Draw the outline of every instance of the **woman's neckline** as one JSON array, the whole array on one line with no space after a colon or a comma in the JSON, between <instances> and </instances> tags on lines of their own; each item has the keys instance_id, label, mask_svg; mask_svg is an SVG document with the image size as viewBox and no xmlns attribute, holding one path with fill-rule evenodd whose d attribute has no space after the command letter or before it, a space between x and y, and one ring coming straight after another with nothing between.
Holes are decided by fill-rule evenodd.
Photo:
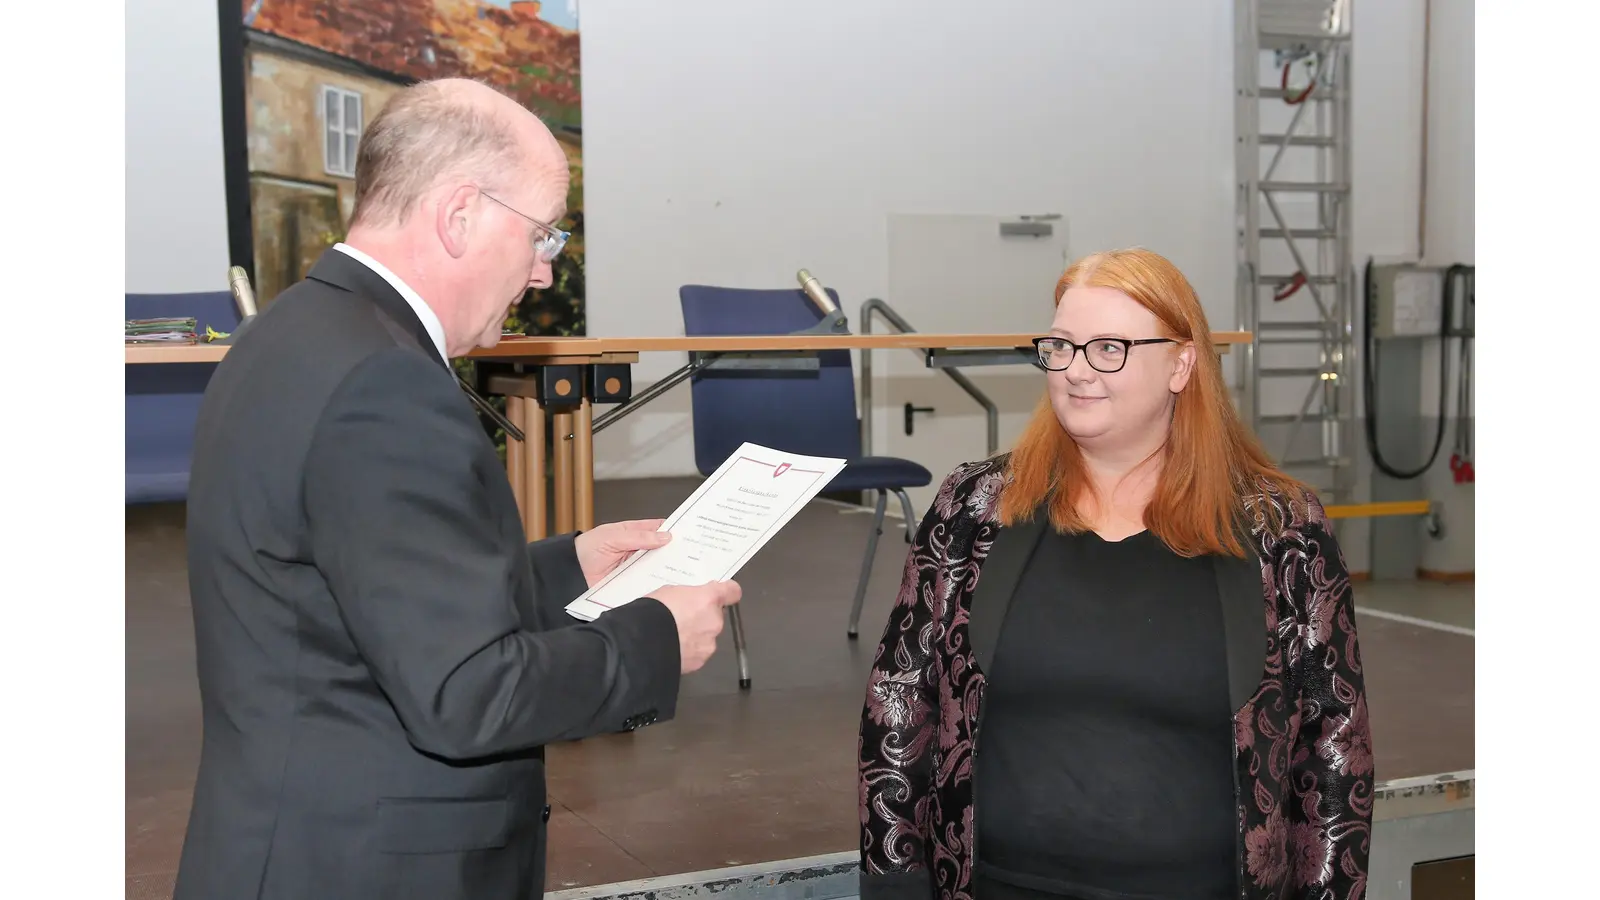
<instances>
[{"instance_id":1,"label":"woman's neckline","mask_svg":"<svg viewBox=\"0 0 1600 900\"><path fill-rule=\"evenodd\" d=\"M1137 531L1115 539L1107 537L1096 530L1090 529L1087 533L1103 543L1110 544L1122 544L1149 533L1149 528L1142 528Z\"/></svg>"}]
</instances>

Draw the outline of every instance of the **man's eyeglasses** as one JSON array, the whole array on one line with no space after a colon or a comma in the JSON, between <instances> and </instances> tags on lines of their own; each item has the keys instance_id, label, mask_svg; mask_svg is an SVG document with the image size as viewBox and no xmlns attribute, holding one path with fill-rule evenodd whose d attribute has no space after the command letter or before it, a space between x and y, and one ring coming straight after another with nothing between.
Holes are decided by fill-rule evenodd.
<instances>
[{"instance_id":1,"label":"man's eyeglasses","mask_svg":"<svg viewBox=\"0 0 1600 900\"><path fill-rule=\"evenodd\" d=\"M525 214L488 193L483 191L483 196L535 225L541 232L534 242L534 248L541 261L550 263L557 257L566 244L570 234Z\"/></svg>"},{"instance_id":2,"label":"man's eyeglasses","mask_svg":"<svg viewBox=\"0 0 1600 900\"><path fill-rule=\"evenodd\" d=\"M1134 340L1107 337L1097 338L1080 345L1064 338L1054 337L1042 337L1032 340L1038 356L1038 365L1049 371L1063 371L1070 367L1080 349L1084 351L1086 359L1094 370L1107 374L1116 373L1124 367L1132 346L1165 343L1178 343L1177 339L1165 338L1142 339Z\"/></svg>"}]
</instances>

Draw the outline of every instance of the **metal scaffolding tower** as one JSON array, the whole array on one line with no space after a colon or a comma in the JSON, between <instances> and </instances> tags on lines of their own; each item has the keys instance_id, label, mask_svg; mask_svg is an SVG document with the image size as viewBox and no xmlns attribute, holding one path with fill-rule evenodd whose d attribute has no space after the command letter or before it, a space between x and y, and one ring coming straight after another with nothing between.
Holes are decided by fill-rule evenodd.
<instances>
[{"instance_id":1,"label":"metal scaffolding tower","mask_svg":"<svg viewBox=\"0 0 1600 900\"><path fill-rule=\"evenodd\" d=\"M1236 0L1236 138L1238 181L1238 328L1252 332L1256 342L1241 351L1240 409L1280 465L1333 502L1350 501L1355 479L1354 361L1352 357L1356 283L1350 235L1350 89L1351 9L1349 0Z\"/></svg>"}]
</instances>

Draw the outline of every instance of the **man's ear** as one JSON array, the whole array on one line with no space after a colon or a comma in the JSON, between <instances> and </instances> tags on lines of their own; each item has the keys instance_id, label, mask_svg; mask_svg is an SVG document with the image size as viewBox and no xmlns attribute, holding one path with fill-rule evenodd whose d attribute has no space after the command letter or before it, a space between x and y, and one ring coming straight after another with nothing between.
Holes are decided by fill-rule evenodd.
<instances>
[{"instance_id":1,"label":"man's ear","mask_svg":"<svg viewBox=\"0 0 1600 900\"><path fill-rule=\"evenodd\" d=\"M462 258L466 253L472 236L477 227L481 196L475 187L463 184L446 194L436 208L436 230L441 244L453 258Z\"/></svg>"}]
</instances>

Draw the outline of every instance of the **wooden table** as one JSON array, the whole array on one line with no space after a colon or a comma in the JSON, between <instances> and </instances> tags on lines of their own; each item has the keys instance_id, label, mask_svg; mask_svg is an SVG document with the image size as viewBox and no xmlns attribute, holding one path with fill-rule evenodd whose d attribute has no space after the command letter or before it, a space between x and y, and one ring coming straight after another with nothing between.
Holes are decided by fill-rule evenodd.
<instances>
[{"instance_id":1,"label":"wooden table","mask_svg":"<svg viewBox=\"0 0 1600 900\"><path fill-rule=\"evenodd\" d=\"M618 337L542 337L506 336L495 348L475 350L467 357L482 363L487 374L479 380L490 392L506 396L507 419L525 434L521 443L507 436L507 474L521 506L525 530L530 541L552 534L547 518L546 472L548 463L553 504L554 533L593 528L593 405L632 402L631 369L642 352L673 352L707 355L738 353L781 355L807 351L847 349L907 349L928 351L930 360L937 351L1030 350L1034 334L818 334L772 336ZM127 364L204 363L221 361L229 348L218 344L142 345L125 347ZM1250 343L1248 332L1213 332L1213 340L1224 354L1232 344ZM548 461L545 448L547 428L552 438Z\"/></svg>"}]
</instances>

